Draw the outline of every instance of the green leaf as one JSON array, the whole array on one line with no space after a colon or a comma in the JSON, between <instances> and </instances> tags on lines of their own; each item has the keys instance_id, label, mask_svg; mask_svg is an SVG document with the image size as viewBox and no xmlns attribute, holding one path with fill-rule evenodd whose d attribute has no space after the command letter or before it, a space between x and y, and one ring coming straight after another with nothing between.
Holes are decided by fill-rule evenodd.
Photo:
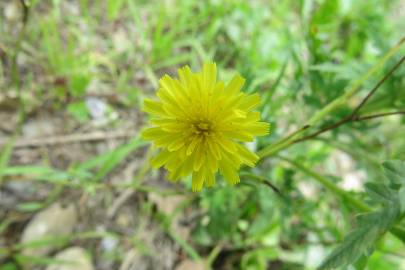
<instances>
[{"instance_id":1,"label":"green leaf","mask_svg":"<svg viewBox=\"0 0 405 270\"><path fill-rule=\"evenodd\" d=\"M358 229L350 233L339 247L335 249L321 265L318 269L320 270L325 269L333 269L343 265L347 265L357 260L367 249L371 247L377 235L378 231L374 226L370 226L370 228L366 228L368 227Z\"/></svg>"},{"instance_id":2,"label":"green leaf","mask_svg":"<svg viewBox=\"0 0 405 270\"><path fill-rule=\"evenodd\" d=\"M365 184L365 187L368 194L372 199L378 202L384 203L391 202L394 200L396 193L394 192L385 185L382 183L378 183L370 182Z\"/></svg>"},{"instance_id":3,"label":"green leaf","mask_svg":"<svg viewBox=\"0 0 405 270\"><path fill-rule=\"evenodd\" d=\"M14 145L15 139L13 136L1 150L0 157L0 186L1 184L3 179L1 179L5 169L6 169L12 154L13 149Z\"/></svg>"},{"instance_id":4,"label":"green leaf","mask_svg":"<svg viewBox=\"0 0 405 270\"><path fill-rule=\"evenodd\" d=\"M119 14L119 12L125 2L125 0L111 0L107 1L107 10L108 18L111 20L115 20Z\"/></svg>"},{"instance_id":5,"label":"green leaf","mask_svg":"<svg viewBox=\"0 0 405 270\"><path fill-rule=\"evenodd\" d=\"M386 232L397 220L399 216L399 211L398 207L393 207L392 205L382 209L382 210L360 216L358 220L359 227L354 230L346 236L342 243L327 257L319 267L318 270L329 269L334 269L341 266L345 266L355 262L363 255L367 255L369 251L373 248L374 244L382 234Z\"/></svg>"},{"instance_id":6,"label":"green leaf","mask_svg":"<svg viewBox=\"0 0 405 270\"><path fill-rule=\"evenodd\" d=\"M347 235L343 241L323 262L318 269L334 269L338 267L345 266L358 262L357 265L361 267L363 264L357 261L363 256L367 256L371 255L376 241L386 232L391 229L400 218L405 208L405 167L402 161L395 160L389 161L383 163L385 174L390 181L397 186L393 188L383 183L366 183L366 189L368 194L371 199L384 205L382 209L372 212L364 214L358 216L357 221L357 228ZM400 188L398 192L398 184Z\"/></svg>"},{"instance_id":7,"label":"green leaf","mask_svg":"<svg viewBox=\"0 0 405 270\"><path fill-rule=\"evenodd\" d=\"M70 88L71 86L71 93L76 97L80 96L84 94L86 90L86 88L90 82L91 78L82 74L73 74L71 77Z\"/></svg>"},{"instance_id":8,"label":"green leaf","mask_svg":"<svg viewBox=\"0 0 405 270\"><path fill-rule=\"evenodd\" d=\"M368 260L368 256L363 255L363 256L360 257L354 265L355 269L358 270L362 270L366 269L367 264Z\"/></svg>"},{"instance_id":9,"label":"green leaf","mask_svg":"<svg viewBox=\"0 0 405 270\"><path fill-rule=\"evenodd\" d=\"M20 254L16 254L15 258L20 264L41 265L48 265L65 263L67 262L63 261L53 258L47 257L43 257L35 256L37 257L32 256L28 256Z\"/></svg>"},{"instance_id":10,"label":"green leaf","mask_svg":"<svg viewBox=\"0 0 405 270\"><path fill-rule=\"evenodd\" d=\"M32 212L37 211L43 208L44 206L44 204L43 203L35 202L28 202L26 203L21 203L17 205L17 209L20 211L27 212Z\"/></svg>"},{"instance_id":11,"label":"green leaf","mask_svg":"<svg viewBox=\"0 0 405 270\"><path fill-rule=\"evenodd\" d=\"M399 185L405 185L405 165L403 161L397 160L390 160L392 161L387 161L383 163L383 165L386 177L394 184Z\"/></svg>"},{"instance_id":12,"label":"green leaf","mask_svg":"<svg viewBox=\"0 0 405 270\"><path fill-rule=\"evenodd\" d=\"M139 137L135 137L128 143L123 145L109 153L107 159L102 162L101 165L100 169L97 173L95 177L95 180L100 180L117 166L126 158L132 153L136 150L145 145L145 142Z\"/></svg>"},{"instance_id":13,"label":"green leaf","mask_svg":"<svg viewBox=\"0 0 405 270\"><path fill-rule=\"evenodd\" d=\"M18 269L16 265L12 263L7 263L5 264L1 266L0 265L0 270L16 270Z\"/></svg>"},{"instance_id":14,"label":"green leaf","mask_svg":"<svg viewBox=\"0 0 405 270\"><path fill-rule=\"evenodd\" d=\"M89 120L89 113L85 103L83 102L85 101L78 101L80 102L75 102L68 105L67 109L69 113L75 117L79 122L85 122Z\"/></svg>"}]
</instances>

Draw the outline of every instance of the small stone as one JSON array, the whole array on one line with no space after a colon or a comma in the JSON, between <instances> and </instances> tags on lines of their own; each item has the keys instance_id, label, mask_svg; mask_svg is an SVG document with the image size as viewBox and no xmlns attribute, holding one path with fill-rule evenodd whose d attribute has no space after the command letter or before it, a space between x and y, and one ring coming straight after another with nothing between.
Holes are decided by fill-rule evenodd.
<instances>
[{"instance_id":1,"label":"small stone","mask_svg":"<svg viewBox=\"0 0 405 270\"><path fill-rule=\"evenodd\" d=\"M97 127L103 126L109 123L114 120L118 119L119 116L117 112L113 111L111 107L105 102L101 99L96 97L90 97L85 100L86 106L92 119L92 124Z\"/></svg>"},{"instance_id":2,"label":"small stone","mask_svg":"<svg viewBox=\"0 0 405 270\"><path fill-rule=\"evenodd\" d=\"M197 261L187 260L183 260L176 268L176 270L187 270L191 269L196 270L202 270L206 269L203 261Z\"/></svg>"},{"instance_id":3,"label":"small stone","mask_svg":"<svg viewBox=\"0 0 405 270\"><path fill-rule=\"evenodd\" d=\"M77 214L74 205L71 205L64 207L57 203L55 204L35 215L25 228L22 234L21 244L27 244L34 241L39 241L44 238L48 239L54 236L59 238L68 235L72 232L77 221ZM51 252L56 247L49 244L44 246L36 247L28 247L23 249L23 254L27 256L43 256Z\"/></svg>"},{"instance_id":4,"label":"small stone","mask_svg":"<svg viewBox=\"0 0 405 270\"><path fill-rule=\"evenodd\" d=\"M90 259L86 252L83 248L79 247L72 247L62 251L57 254L54 258L58 262L50 265L45 269L47 270L93 270L94 268Z\"/></svg>"},{"instance_id":5,"label":"small stone","mask_svg":"<svg viewBox=\"0 0 405 270\"><path fill-rule=\"evenodd\" d=\"M104 237L101 242L101 246L105 251L110 252L114 251L119 243L118 239L113 237L107 236L108 237Z\"/></svg>"},{"instance_id":6,"label":"small stone","mask_svg":"<svg viewBox=\"0 0 405 270\"><path fill-rule=\"evenodd\" d=\"M10 3L6 4L6 6L4 8L4 16L8 21L12 21L13 22L18 20L20 12L19 11L19 7L15 1L10 1Z\"/></svg>"},{"instance_id":7,"label":"small stone","mask_svg":"<svg viewBox=\"0 0 405 270\"><path fill-rule=\"evenodd\" d=\"M164 196L154 193L150 193L148 196L149 200L155 204L159 210L160 211L167 215L169 215L173 214L178 205L186 199L186 197L182 195Z\"/></svg>"},{"instance_id":8,"label":"small stone","mask_svg":"<svg viewBox=\"0 0 405 270\"><path fill-rule=\"evenodd\" d=\"M43 117L45 118L38 118L27 121L23 126L22 129L23 136L27 138L34 137L43 137L47 135L55 134L56 133L55 128L56 127L58 123L57 123L53 120L47 117Z\"/></svg>"},{"instance_id":9,"label":"small stone","mask_svg":"<svg viewBox=\"0 0 405 270\"><path fill-rule=\"evenodd\" d=\"M172 215L176 212L175 211L180 204L186 200L186 196L182 195L162 196L155 193L150 193L148 196L149 200L157 205L158 210L169 216L172 216L172 228L178 234L184 239L188 239L190 232L190 226L183 226L181 222L183 215L176 215L173 217Z\"/></svg>"},{"instance_id":10,"label":"small stone","mask_svg":"<svg viewBox=\"0 0 405 270\"><path fill-rule=\"evenodd\" d=\"M130 249L125 256L123 261L119 269L120 270L147 270L148 266L147 262L143 259L142 255L135 250L136 249Z\"/></svg>"},{"instance_id":11,"label":"small stone","mask_svg":"<svg viewBox=\"0 0 405 270\"><path fill-rule=\"evenodd\" d=\"M88 97L85 102L88 110L92 118L98 120L105 118L107 111L108 107L106 103L102 100L98 98L94 97Z\"/></svg>"},{"instance_id":12,"label":"small stone","mask_svg":"<svg viewBox=\"0 0 405 270\"><path fill-rule=\"evenodd\" d=\"M116 52L121 53L122 53L128 50L132 45L128 36L128 33L122 29L119 29L113 33L112 38L113 44Z\"/></svg>"}]
</instances>

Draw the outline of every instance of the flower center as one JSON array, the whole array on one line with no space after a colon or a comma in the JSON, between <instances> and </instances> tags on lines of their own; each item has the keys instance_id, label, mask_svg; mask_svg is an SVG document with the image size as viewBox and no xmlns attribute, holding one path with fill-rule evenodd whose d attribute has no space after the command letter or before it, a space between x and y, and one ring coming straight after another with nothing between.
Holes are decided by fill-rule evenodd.
<instances>
[{"instance_id":1,"label":"flower center","mask_svg":"<svg viewBox=\"0 0 405 270\"><path fill-rule=\"evenodd\" d=\"M211 123L205 121L201 121L192 124L192 129L194 133L199 135L208 136L212 130L212 126Z\"/></svg>"}]
</instances>

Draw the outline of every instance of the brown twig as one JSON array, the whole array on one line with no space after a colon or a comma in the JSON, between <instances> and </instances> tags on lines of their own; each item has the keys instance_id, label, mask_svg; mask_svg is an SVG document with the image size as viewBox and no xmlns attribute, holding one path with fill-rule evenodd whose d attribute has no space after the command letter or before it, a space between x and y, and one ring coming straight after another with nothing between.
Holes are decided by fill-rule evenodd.
<instances>
[{"instance_id":1,"label":"brown twig","mask_svg":"<svg viewBox=\"0 0 405 270\"><path fill-rule=\"evenodd\" d=\"M135 131L122 131L112 132L97 131L89 133L75 134L56 136L52 136L40 138L21 138L17 140L13 146L13 148L34 147L48 146L53 145L68 144L80 142L93 141L98 141L111 139L128 138L134 136ZM0 146L7 144L9 140L6 138L0 138Z\"/></svg>"},{"instance_id":2,"label":"brown twig","mask_svg":"<svg viewBox=\"0 0 405 270\"><path fill-rule=\"evenodd\" d=\"M300 133L311 127L310 125L306 125L300 128L295 131L294 131L288 135L283 139L275 143L275 145L281 144L282 143L290 139Z\"/></svg>"},{"instance_id":3,"label":"brown twig","mask_svg":"<svg viewBox=\"0 0 405 270\"><path fill-rule=\"evenodd\" d=\"M353 117L358 113L358 112L365 104L369 99L380 87L400 66L405 60L405 56L402 56L402 57L391 69L374 87L367 95L358 105L353 111L350 116Z\"/></svg>"},{"instance_id":4,"label":"brown twig","mask_svg":"<svg viewBox=\"0 0 405 270\"><path fill-rule=\"evenodd\" d=\"M394 112L380 113L378 114L362 116L358 116L353 119L353 121L360 121L372 119L386 116L395 115L405 115L405 111L396 111Z\"/></svg>"},{"instance_id":5,"label":"brown twig","mask_svg":"<svg viewBox=\"0 0 405 270\"><path fill-rule=\"evenodd\" d=\"M325 127L324 127L313 133L293 141L292 144L311 139L325 132L336 128L340 126L349 122L355 121L359 121L374 118L395 114L403 114L402 112L388 113L371 116L366 116L362 117L357 114L360 110L366 103L370 98L391 75L396 71L405 60L405 56L403 56L377 84L373 88L366 96L354 109L351 114L343 118L337 122Z\"/></svg>"}]
</instances>

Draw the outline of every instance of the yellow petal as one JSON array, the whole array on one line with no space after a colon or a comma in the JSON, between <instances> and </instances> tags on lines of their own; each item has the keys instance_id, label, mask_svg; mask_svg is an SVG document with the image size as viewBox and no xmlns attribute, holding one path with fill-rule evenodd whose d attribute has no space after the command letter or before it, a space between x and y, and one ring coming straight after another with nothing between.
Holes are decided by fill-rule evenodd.
<instances>
[{"instance_id":1,"label":"yellow petal","mask_svg":"<svg viewBox=\"0 0 405 270\"><path fill-rule=\"evenodd\" d=\"M164 116L165 114L165 112L162 106L162 103L160 102L149 99L144 99L143 107L143 111L144 111L152 115L160 116Z\"/></svg>"},{"instance_id":2,"label":"yellow petal","mask_svg":"<svg viewBox=\"0 0 405 270\"><path fill-rule=\"evenodd\" d=\"M191 155L198 144L199 142L200 144L201 138L199 137L194 137L191 142L188 146L186 153L187 155Z\"/></svg>"},{"instance_id":3,"label":"yellow petal","mask_svg":"<svg viewBox=\"0 0 405 270\"><path fill-rule=\"evenodd\" d=\"M218 160L210 154L208 154L206 158L206 161L211 172L215 173L218 169Z\"/></svg>"},{"instance_id":4,"label":"yellow petal","mask_svg":"<svg viewBox=\"0 0 405 270\"><path fill-rule=\"evenodd\" d=\"M168 169L169 171L173 171L180 167L181 165L178 158L177 158L175 154L171 153L170 157L164 166L164 168Z\"/></svg>"},{"instance_id":5,"label":"yellow petal","mask_svg":"<svg viewBox=\"0 0 405 270\"><path fill-rule=\"evenodd\" d=\"M168 176L169 180L174 181L172 182L177 182L180 178L181 171L181 167L177 167L173 170L171 170Z\"/></svg>"},{"instance_id":6,"label":"yellow petal","mask_svg":"<svg viewBox=\"0 0 405 270\"><path fill-rule=\"evenodd\" d=\"M166 75L164 75L159 81L159 83L164 91L166 91L167 94L170 95L174 96L175 89L173 89L173 80L170 76Z\"/></svg>"},{"instance_id":7,"label":"yellow petal","mask_svg":"<svg viewBox=\"0 0 405 270\"><path fill-rule=\"evenodd\" d=\"M151 164L153 167L158 168L162 166L170 159L171 155L171 153L167 151L161 151L153 160L152 158Z\"/></svg>"},{"instance_id":8,"label":"yellow petal","mask_svg":"<svg viewBox=\"0 0 405 270\"><path fill-rule=\"evenodd\" d=\"M184 176L186 176L193 172L194 159L195 155L194 154L190 156L186 156L184 159L184 162L183 162L181 175Z\"/></svg>"},{"instance_id":9,"label":"yellow petal","mask_svg":"<svg viewBox=\"0 0 405 270\"><path fill-rule=\"evenodd\" d=\"M152 119L150 122L155 125L160 127L162 130L173 133L180 133L178 132L184 133L190 130L190 124L186 122L181 122L175 119L165 118L161 118L159 119Z\"/></svg>"},{"instance_id":10,"label":"yellow petal","mask_svg":"<svg viewBox=\"0 0 405 270\"><path fill-rule=\"evenodd\" d=\"M155 139L154 140L155 145L159 147L165 147L167 148L174 140L178 139L178 135L177 134L169 133L164 133L166 134L162 134L159 138Z\"/></svg>"},{"instance_id":11,"label":"yellow petal","mask_svg":"<svg viewBox=\"0 0 405 270\"><path fill-rule=\"evenodd\" d=\"M207 92L211 91L214 87L216 82L216 78L217 72L215 63L205 63L203 69L203 88L209 91L207 91Z\"/></svg>"},{"instance_id":12,"label":"yellow petal","mask_svg":"<svg viewBox=\"0 0 405 270\"><path fill-rule=\"evenodd\" d=\"M197 192L195 191L200 191L202 189L204 181L204 173L201 169L200 171L194 171L192 175L192 191Z\"/></svg>"},{"instance_id":13,"label":"yellow petal","mask_svg":"<svg viewBox=\"0 0 405 270\"><path fill-rule=\"evenodd\" d=\"M244 85L245 79L243 78L238 74L236 75L235 75L227 86L226 85L225 91L227 94L228 95L234 95L239 92L243 85Z\"/></svg>"},{"instance_id":14,"label":"yellow petal","mask_svg":"<svg viewBox=\"0 0 405 270\"><path fill-rule=\"evenodd\" d=\"M253 123L246 125L245 130L257 136L261 136L269 134L270 124L265 122L256 122L254 123Z\"/></svg>"},{"instance_id":15,"label":"yellow petal","mask_svg":"<svg viewBox=\"0 0 405 270\"><path fill-rule=\"evenodd\" d=\"M147 140L154 140L162 137L162 132L161 128L155 127L151 127L153 128L148 128L143 130L141 133L142 138L146 139ZM165 133L164 131L163 133Z\"/></svg>"},{"instance_id":16,"label":"yellow petal","mask_svg":"<svg viewBox=\"0 0 405 270\"><path fill-rule=\"evenodd\" d=\"M204 144L203 146L202 144L198 146L195 152L195 158L193 167L194 171L196 171L200 170L201 167L205 161L206 154L205 153Z\"/></svg>"},{"instance_id":17,"label":"yellow petal","mask_svg":"<svg viewBox=\"0 0 405 270\"><path fill-rule=\"evenodd\" d=\"M209 151L216 160L220 160L221 159L221 155L219 145L218 147L217 143L212 140L207 140L208 149Z\"/></svg>"},{"instance_id":18,"label":"yellow petal","mask_svg":"<svg viewBox=\"0 0 405 270\"><path fill-rule=\"evenodd\" d=\"M179 149L185 144L185 140L183 136L178 136L180 137L169 144L167 149L171 152L175 151Z\"/></svg>"},{"instance_id":19,"label":"yellow petal","mask_svg":"<svg viewBox=\"0 0 405 270\"><path fill-rule=\"evenodd\" d=\"M242 100L239 106L240 108L241 109L245 111L249 111L253 109L259 105L260 103L260 96L256 93L257 94L250 95L246 95Z\"/></svg>"},{"instance_id":20,"label":"yellow petal","mask_svg":"<svg viewBox=\"0 0 405 270\"><path fill-rule=\"evenodd\" d=\"M189 66L185 66L179 69L178 70L178 74L180 79L180 83L185 87L187 88L191 83L192 75L191 68L190 70Z\"/></svg>"},{"instance_id":21,"label":"yellow petal","mask_svg":"<svg viewBox=\"0 0 405 270\"><path fill-rule=\"evenodd\" d=\"M224 135L229 138L231 139L235 139L240 141L249 142L253 141L253 135L247 131L241 129L239 130L229 130L224 132Z\"/></svg>"},{"instance_id":22,"label":"yellow petal","mask_svg":"<svg viewBox=\"0 0 405 270\"><path fill-rule=\"evenodd\" d=\"M229 184L233 185L241 181L240 180L240 179L236 169L234 168L233 167L231 163L225 159L222 159L220 163L220 171Z\"/></svg>"},{"instance_id":23,"label":"yellow petal","mask_svg":"<svg viewBox=\"0 0 405 270\"><path fill-rule=\"evenodd\" d=\"M239 144L237 144L238 151L239 155L241 158L243 163L251 167L254 167L256 162L258 161L259 157L254 153L249 150L244 146Z\"/></svg>"},{"instance_id":24,"label":"yellow petal","mask_svg":"<svg viewBox=\"0 0 405 270\"><path fill-rule=\"evenodd\" d=\"M214 186L216 181L215 177L215 173L207 173L206 175L205 186L209 187L213 187Z\"/></svg>"}]
</instances>

